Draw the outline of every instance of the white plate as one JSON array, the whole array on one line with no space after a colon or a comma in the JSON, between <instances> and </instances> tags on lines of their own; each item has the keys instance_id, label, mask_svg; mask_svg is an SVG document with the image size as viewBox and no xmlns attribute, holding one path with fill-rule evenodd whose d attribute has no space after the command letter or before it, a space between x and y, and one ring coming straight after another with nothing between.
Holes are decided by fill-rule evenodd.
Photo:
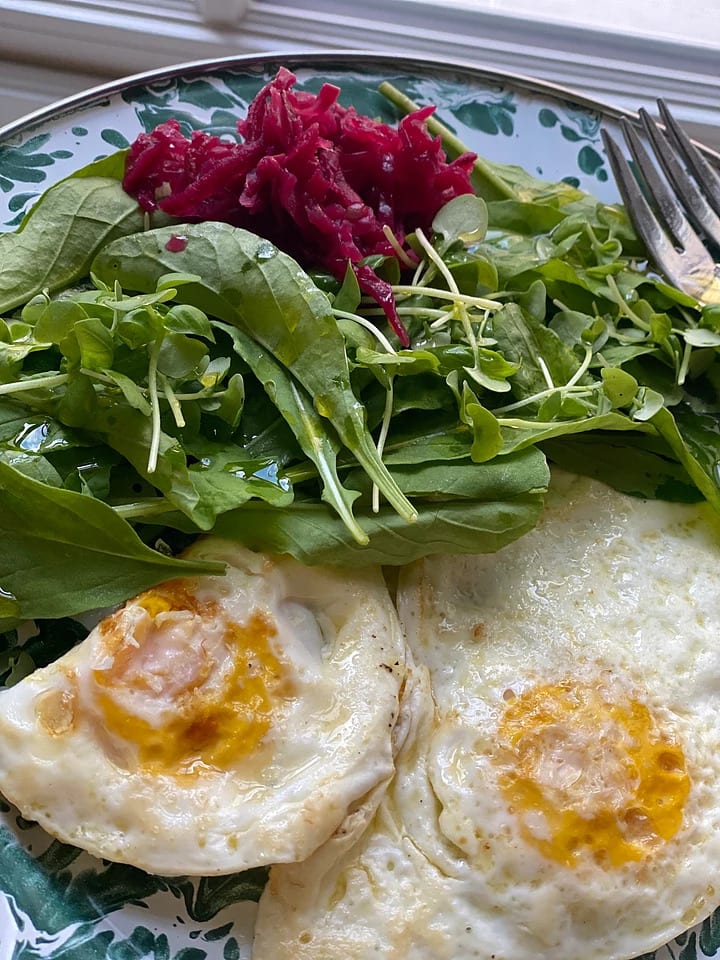
<instances>
[{"instance_id":1,"label":"white plate","mask_svg":"<svg viewBox=\"0 0 720 960\"><path fill-rule=\"evenodd\" d=\"M341 101L367 114L393 119L393 110L377 92L378 82L387 78L418 102L437 104L439 116L475 151L493 160L520 165L546 180L569 179L608 203L619 199L601 144L601 124L617 135L620 110L591 103L581 96L540 82L462 66L359 54L312 54L283 58L241 58L180 66L110 84L43 110L0 131L0 231L13 230L38 194L77 168L130 143L139 133L175 116L187 130L196 126L220 135L232 134L249 101L283 62L298 74L299 86L316 91L324 80L342 87ZM245 898L259 895L264 873L228 878L164 880L125 866L105 863L53 840L6 805L0 811L0 960L238 960L250 957L254 904ZM690 960L716 956L720 948L720 911L703 924L644 960Z\"/></svg>"}]
</instances>

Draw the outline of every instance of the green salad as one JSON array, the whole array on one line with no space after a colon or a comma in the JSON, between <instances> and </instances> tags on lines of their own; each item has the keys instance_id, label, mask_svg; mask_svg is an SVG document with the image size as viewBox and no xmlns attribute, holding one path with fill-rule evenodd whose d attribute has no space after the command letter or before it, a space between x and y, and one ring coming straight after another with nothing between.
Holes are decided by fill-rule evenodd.
<instances>
[{"instance_id":1,"label":"green salad","mask_svg":"<svg viewBox=\"0 0 720 960\"><path fill-rule=\"evenodd\" d=\"M403 564L430 553L493 552L532 529L542 510L551 464L593 476L635 496L692 502L705 499L719 511L720 308L701 306L648 271L643 251L621 206L603 204L566 183L544 183L518 168L477 160L473 182L478 193L457 197L439 210L429 231L416 230L396 256L375 257L371 267L391 288L411 345L403 347L349 267L344 280L310 272L264 237L224 222L182 223L160 212L148 217L123 188L124 151L84 168L45 192L15 233L0 236L0 628L12 633L22 621L62 619L114 604L168 577L220 572L215 566L182 559L181 548L197 535L212 533L261 551L289 553L306 564ZM434 119L450 154L462 149Z\"/></svg>"}]
</instances>

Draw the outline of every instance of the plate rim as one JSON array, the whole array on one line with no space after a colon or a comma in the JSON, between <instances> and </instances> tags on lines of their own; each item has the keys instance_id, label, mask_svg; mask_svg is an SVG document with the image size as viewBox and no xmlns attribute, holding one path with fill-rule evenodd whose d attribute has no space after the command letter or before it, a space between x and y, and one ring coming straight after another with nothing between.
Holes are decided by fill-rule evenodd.
<instances>
[{"instance_id":1,"label":"plate rim","mask_svg":"<svg viewBox=\"0 0 720 960\"><path fill-rule=\"evenodd\" d=\"M528 92L542 94L569 101L613 119L627 118L639 123L637 112L589 96L573 88L521 73L501 71L485 66L480 62L447 58L425 58L418 55L358 49L340 49L306 50L292 52L272 51L260 54L241 54L225 57L193 60L152 69L114 79L53 102L0 127L0 143L40 123L91 104L99 99L119 93L135 85L157 82L180 75L202 75L236 67L256 68L281 66L323 69L349 67L385 67L389 70L416 70L421 73L437 68L479 80L509 84ZM720 154L705 145L699 144L711 155L720 161Z\"/></svg>"},{"instance_id":2,"label":"plate rim","mask_svg":"<svg viewBox=\"0 0 720 960\"><path fill-rule=\"evenodd\" d=\"M140 84L148 84L179 76L201 76L222 70L235 68L266 69L281 66L323 69L362 66L378 69L414 71L424 74L436 68L470 78L500 84L508 84L522 91L572 103L615 121L625 119L641 128L639 112L588 95L577 89L527 74L499 70L486 66L480 61L442 57L425 58L418 54L400 54L387 50L368 50L361 48L348 48L312 50L306 48L295 51L272 51L186 61L119 77L47 104L0 127L0 149L10 139L44 122L48 122ZM698 140L691 139L706 157L720 168L720 152Z\"/></svg>"}]
</instances>

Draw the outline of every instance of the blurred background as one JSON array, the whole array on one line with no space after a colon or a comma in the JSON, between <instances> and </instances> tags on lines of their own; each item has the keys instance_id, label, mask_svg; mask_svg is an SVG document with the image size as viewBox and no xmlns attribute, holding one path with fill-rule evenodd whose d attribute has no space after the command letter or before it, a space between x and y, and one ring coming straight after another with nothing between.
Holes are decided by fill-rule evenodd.
<instances>
[{"instance_id":1,"label":"blurred background","mask_svg":"<svg viewBox=\"0 0 720 960\"><path fill-rule=\"evenodd\" d=\"M0 0L0 127L40 107L111 79L181 62L234 55L341 49L400 53L467 61L493 69L547 79L599 100L633 109L643 104L653 112L655 97L664 96L695 136L720 150L720 3L716 0L471 0L310 0L304 3L281 3L265 0Z\"/></svg>"}]
</instances>

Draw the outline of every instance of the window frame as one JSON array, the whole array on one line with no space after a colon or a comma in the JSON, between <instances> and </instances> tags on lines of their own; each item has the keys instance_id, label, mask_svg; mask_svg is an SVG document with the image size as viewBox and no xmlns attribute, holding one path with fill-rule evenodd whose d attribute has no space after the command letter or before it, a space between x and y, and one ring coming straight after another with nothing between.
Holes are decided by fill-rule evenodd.
<instances>
[{"instance_id":1,"label":"window frame","mask_svg":"<svg viewBox=\"0 0 720 960\"><path fill-rule=\"evenodd\" d=\"M628 109L653 106L655 97L662 95L693 134L720 148L720 78L717 71L720 37L699 43L629 34L621 28L606 30L456 5L449 0L363 0L361 17L353 0L310 0L303 4L278 3L269 0L160 0L154 4L131 0L64 0L0 0L0 93L10 90L35 65L65 81L58 91L61 95L95 85L100 80L132 75L174 64L241 54L289 54L304 51L355 51L412 55L449 60L455 58L493 70L535 77L574 89L587 96Z\"/></svg>"}]
</instances>

